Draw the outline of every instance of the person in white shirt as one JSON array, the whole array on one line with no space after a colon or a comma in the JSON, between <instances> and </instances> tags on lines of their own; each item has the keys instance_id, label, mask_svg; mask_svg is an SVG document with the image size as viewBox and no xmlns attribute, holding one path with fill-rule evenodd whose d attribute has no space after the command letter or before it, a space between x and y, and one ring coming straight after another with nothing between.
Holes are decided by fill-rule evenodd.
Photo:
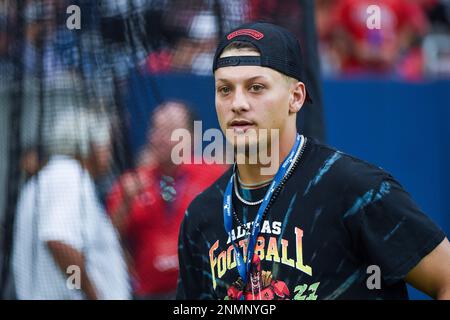
<instances>
[{"instance_id":1,"label":"person in white shirt","mask_svg":"<svg viewBox=\"0 0 450 320\"><path fill-rule=\"evenodd\" d=\"M17 299L130 299L131 294L126 264L117 233L99 201L95 189L93 178L108 168L110 135L107 118L81 109L68 107L62 112L58 112L56 119L44 134L46 149L49 159L47 164L23 186L18 201L14 237L12 264Z\"/></svg>"}]
</instances>

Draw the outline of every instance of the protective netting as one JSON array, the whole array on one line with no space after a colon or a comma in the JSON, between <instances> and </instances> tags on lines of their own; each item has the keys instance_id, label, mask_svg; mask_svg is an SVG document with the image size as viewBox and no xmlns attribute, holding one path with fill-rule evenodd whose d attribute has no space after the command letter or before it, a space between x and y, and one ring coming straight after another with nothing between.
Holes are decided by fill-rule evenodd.
<instances>
[{"instance_id":1,"label":"protective netting","mask_svg":"<svg viewBox=\"0 0 450 320\"><path fill-rule=\"evenodd\" d=\"M298 124L305 133L323 140L323 132L313 1L135 0L100 1L22 0L15 1L1 0L0 5L0 123L0 182L4 191L0 194L1 226L1 293L3 298L45 299L114 298L171 298L175 289L177 269L176 246L178 228L183 212L193 197L222 173L226 166L214 165L182 168L170 166L170 134L177 128L192 129L193 120L205 120L204 110L212 105L189 106L188 98L176 93L184 81L203 81L193 76L211 76L212 57L219 36L246 21L262 19L280 24L290 29L303 41L307 79L315 107L305 108ZM160 88L175 74L191 74L180 80L167 91Z\"/></svg>"},{"instance_id":2,"label":"protective netting","mask_svg":"<svg viewBox=\"0 0 450 320\"><path fill-rule=\"evenodd\" d=\"M2 298L48 299L117 298L172 298L176 286L178 226L189 202L225 170L227 166L199 164L192 166L175 165L170 156L175 144L169 137L178 128L195 131L194 120L201 120L205 128L218 127L214 109L211 67L218 37L244 22L258 20L273 22L289 29L301 40L305 66L305 80L314 102L303 107L297 121L300 132L324 141L321 88L319 78L319 56L323 74L330 76L375 73L417 81L428 76L446 76L450 75L449 1L366 0L226 0L71 0L0 0L0 186L0 263L0 290ZM366 11L371 4L381 7L383 28L367 28L367 18L376 26L376 10Z\"/></svg>"}]
</instances>

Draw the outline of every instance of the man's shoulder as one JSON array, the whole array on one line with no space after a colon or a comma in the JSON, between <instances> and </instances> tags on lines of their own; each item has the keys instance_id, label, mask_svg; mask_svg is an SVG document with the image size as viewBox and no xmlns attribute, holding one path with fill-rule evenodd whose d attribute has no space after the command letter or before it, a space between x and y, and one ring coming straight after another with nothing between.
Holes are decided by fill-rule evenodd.
<instances>
[{"instance_id":1,"label":"man's shoulder","mask_svg":"<svg viewBox=\"0 0 450 320\"><path fill-rule=\"evenodd\" d=\"M77 160L64 156L53 156L43 168L35 176L37 185L44 190L53 190L59 193L62 192L68 193L77 188L84 182L91 181L90 175L80 164Z\"/></svg>"},{"instance_id":2,"label":"man's shoulder","mask_svg":"<svg viewBox=\"0 0 450 320\"><path fill-rule=\"evenodd\" d=\"M72 174L76 175L81 173L83 170L79 162L71 157L65 156L61 156L52 156L49 160L47 164L43 167L39 173L41 177L44 176L60 175L62 172L68 175Z\"/></svg>"},{"instance_id":3,"label":"man's shoulder","mask_svg":"<svg viewBox=\"0 0 450 320\"><path fill-rule=\"evenodd\" d=\"M314 139L310 139L310 147L311 145L310 156L311 163L308 169L314 172L314 179L322 178L325 175L329 176L331 181L341 188L343 183L351 188L364 189L380 184L383 180L392 178L391 174L381 167L335 148L326 144L321 143Z\"/></svg>"}]
</instances>

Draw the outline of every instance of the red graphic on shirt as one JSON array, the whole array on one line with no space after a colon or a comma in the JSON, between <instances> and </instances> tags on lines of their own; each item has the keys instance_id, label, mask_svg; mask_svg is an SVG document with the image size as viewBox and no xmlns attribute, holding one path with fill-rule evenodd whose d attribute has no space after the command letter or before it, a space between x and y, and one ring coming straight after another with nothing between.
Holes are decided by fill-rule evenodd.
<instances>
[{"instance_id":1,"label":"red graphic on shirt","mask_svg":"<svg viewBox=\"0 0 450 320\"><path fill-rule=\"evenodd\" d=\"M273 280L271 271L261 271L261 262L259 257L256 253L252 260L250 276L244 291L244 286L242 278L239 277L228 289L226 299L233 300L240 300L244 296L246 300L288 300L290 295L289 290L285 282L277 280Z\"/></svg>"},{"instance_id":2,"label":"red graphic on shirt","mask_svg":"<svg viewBox=\"0 0 450 320\"><path fill-rule=\"evenodd\" d=\"M253 29L240 29L228 34L227 39L230 40L238 36L243 35L249 36L255 39L255 40L259 40L263 38L265 36L262 33Z\"/></svg>"}]
</instances>

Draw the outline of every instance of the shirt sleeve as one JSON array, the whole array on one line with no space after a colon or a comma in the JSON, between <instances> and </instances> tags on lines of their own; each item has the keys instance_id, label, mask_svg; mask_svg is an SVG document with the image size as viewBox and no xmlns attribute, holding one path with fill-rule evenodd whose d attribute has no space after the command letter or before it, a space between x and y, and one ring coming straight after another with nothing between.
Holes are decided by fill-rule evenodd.
<instances>
[{"instance_id":1,"label":"shirt sleeve","mask_svg":"<svg viewBox=\"0 0 450 320\"><path fill-rule=\"evenodd\" d=\"M106 198L106 208L108 215L112 218L116 214L118 209L123 205L126 200L125 193L125 186L128 182L137 181L138 177L134 174L130 172L126 172L114 183ZM142 225L141 221L139 219L139 213L145 211L145 221L151 212L150 208L147 206L143 207L139 204L143 203L135 200L138 198L129 199L128 209L125 215L123 223L124 223L123 227L121 231L122 235L127 237L132 238L135 233L135 227Z\"/></svg>"},{"instance_id":2,"label":"shirt sleeve","mask_svg":"<svg viewBox=\"0 0 450 320\"><path fill-rule=\"evenodd\" d=\"M82 189L83 187L81 174L75 171L67 171L47 176L46 180L39 184L43 188L39 191L39 224L38 228L39 232L39 239L44 242L51 241L61 241L81 251L83 244L82 228L83 226L83 216L88 213L82 212L83 208L82 201L89 201L89 199L82 199Z\"/></svg>"},{"instance_id":3,"label":"shirt sleeve","mask_svg":"<svg viewBox=\"0 0 450 320\"><path fill-rule=\"evenodd\" d=\"M408 272L414 267L440 243L445 239L445 233L436 225L419 209L410 196L392 176L386 175L382 180L378 188L371 191L366 199L370 199L367 205L360 210L359 229L360 249L366 257L369 263L380 267L382 276L387 283L391 284L404 279Z\"/></svg>"}]
</instances>

